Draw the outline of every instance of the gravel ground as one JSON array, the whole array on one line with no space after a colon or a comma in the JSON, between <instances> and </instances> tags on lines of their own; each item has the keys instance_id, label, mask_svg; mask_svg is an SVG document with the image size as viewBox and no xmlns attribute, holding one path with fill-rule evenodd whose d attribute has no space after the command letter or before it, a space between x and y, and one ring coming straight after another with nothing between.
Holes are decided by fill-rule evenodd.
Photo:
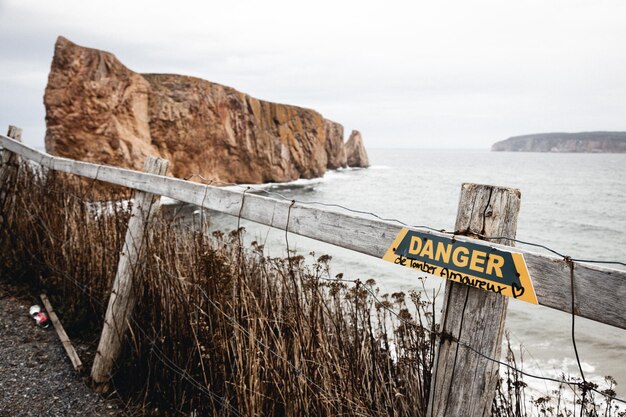
<instances>
[{"instance_id":1,"label":"gravel ground","mask_svg":"<svg viewBox=\"0 0 626 417\"><path fill-rule=\"evenodd\" d=\"M75 372L52 326L47 329L39 328L28 314L29 306L26 302L11 295L9 291L0 284L0 417L38 416L120 416L125 415L119 402L105 399L91 390L85 383L86 377ZM80 357L82 349L77 348Z\"/></svg>"}]
</instances>

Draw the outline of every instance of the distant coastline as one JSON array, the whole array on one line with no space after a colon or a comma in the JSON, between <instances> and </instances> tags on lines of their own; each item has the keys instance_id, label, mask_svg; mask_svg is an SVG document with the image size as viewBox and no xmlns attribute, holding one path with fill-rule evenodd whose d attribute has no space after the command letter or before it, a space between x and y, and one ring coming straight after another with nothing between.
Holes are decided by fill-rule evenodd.
<instances>
[{"instance_id":1,"label":"distant coastline","mask_svg":"<svg viewBox=\"0 0 626 417\"><path fill-rule=\"evenodd\" d=\"M598 131L594 132L564 133L543 133L511 137L505 140L494 143L491 148L492 151L527 152L551 152L592 153L626 153L626 132L613 132Z\"/></svg>"}]
</instances>

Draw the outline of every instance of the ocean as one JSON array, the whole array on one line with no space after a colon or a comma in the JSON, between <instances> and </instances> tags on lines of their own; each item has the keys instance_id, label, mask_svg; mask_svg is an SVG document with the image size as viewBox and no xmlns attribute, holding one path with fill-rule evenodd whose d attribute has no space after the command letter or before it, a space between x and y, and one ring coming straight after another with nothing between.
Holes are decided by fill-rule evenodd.
<instances>
[{"instance_id":1,"label":"ocean","mask_svg":"<svg viewBox=\"0 0 626 417\"><path fill-rule=\"evenodd\" d=\"M259 186L254 188L290 199L336 204L414 225L423 225L439 229L453 230L461 187L466 182L519 188L522 200L518 223L517 239L543 244L574 258L626 261L626 154L571 154L494 152L474 150L373 149L369 151L371 166L367 169L346 169L328 172L323 178ZM571 338L571 316L565 313L515 300L510 300L506 328L518 360L526 371L542 376L559 377L563 375L580 376ZM421 285L416 278L424 274L364 255L290 234L288 246L306 257L313 250L317 255L328 254L332 256L332 274L342 272L346 278L374 279L382 292L419 290ZM609 375L621 383L616 390L619 396L626 397L626 331L581 318L576 318L576 340L585 376L605 388L604 376ZM269 256L286 256L285 232L242 220L247 232L247 239L265 242ZM233 229L238 221L227 215L212 215L212 228ZM428 291L441 288L441 300L445 284L442 278L432 276L427 279ZM538 391L553 389L541 380L525 380Z\"/></svg>"}]
</instances>

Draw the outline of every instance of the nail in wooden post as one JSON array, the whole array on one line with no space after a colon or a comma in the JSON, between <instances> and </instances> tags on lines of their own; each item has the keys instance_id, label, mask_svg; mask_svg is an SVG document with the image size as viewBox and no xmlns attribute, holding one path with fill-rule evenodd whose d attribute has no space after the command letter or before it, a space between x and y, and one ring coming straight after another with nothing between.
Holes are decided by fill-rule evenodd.
<instances>
[{"instance_id":1,"label":"nail in wooden post","mask_svg":"<svg viewBox=\"0 0 626 417\"><path fill-rule=\"evenodd\" d=\"M121 353L122 344L135 303L134 280L141 264L142 250L149 228L150 220L159 209L160 201L160 196L144 192L135 192L132 211L128 226L123 249L120 258L116 275L106 313L102 332L91 373L91 379L96 390L103 392L108 391L108 383L116 361ZM144 171L152 174L165 175L169 164L167 160L148 156L144 166Z\"/></svg>"},{"instance_id":2,"label":"nail in wooden post","mask_svg":"<svg viewBox=\"0 0 626 417\"><path fill-rule=\"evenodd\" d=\"M499 360L509 297L489 292L451 281L447 281L441 323L442 334L452 337L441 337L433 370L427 417L457 416L482 417L490 414L499 374L498 364L457 343L468 345L485 356ZM456 221L456 230L488 236L500 236L515 237L521 196L519 190L483 185L463 184ZM512 245L511 241L503 240L494 243Z\"/></svg>"}]
</instances>

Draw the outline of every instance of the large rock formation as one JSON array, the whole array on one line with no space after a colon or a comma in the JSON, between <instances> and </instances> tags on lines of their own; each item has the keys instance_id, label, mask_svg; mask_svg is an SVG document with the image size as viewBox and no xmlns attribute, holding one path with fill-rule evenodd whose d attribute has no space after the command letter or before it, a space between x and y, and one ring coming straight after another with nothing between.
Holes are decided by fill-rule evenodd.
<instances>
[{"instance_id":1,"label":"large rock formation","mask_svg":"<svg viewBox=\"0 0 626 417\"><path fill-rule=\"evenodd\" d=\"M258 100L232 88L192 77L176 75L148 74L140 75L126 68L110 53L78 46L62 37L58 37L44 99L47 125L46 148L48 152L65 157L141 169L146 155L160 156L170 160L170 172L176 177L196 179L200 177L217 181L245 183L280 182L323 175L327 168L346 167L347 161L343 141L343 128L340 124L324 119L317 111Z\"/></svg>"},{"instance_id":2,"label":"large rock formation","mask_svg":"<svg viewBox=\"0 0 626 417\"><path fill-rule=\"evenodd\" d=\"M161 156L173 162L172 170L173 176L184 177L196 174L229 182L256 183L274 181L284 181L321 176L326 171L327 159L324 143L326 139L323 117L315 111L257 100L231 88L195 78L173 75L143 75L152 87L149 106L150 132L153 143Z\"/></svg>"},{"instance_id":3,"label":"large rock formation","mask_svg":"<svg viewBox=\"0 0 626 417\"><path fill-rule=\"evenodd\" d=\"M367 167L370 165L367 153L364 146L361 134L357 131L353 130L348 141L345 146L347 159L347 165L351 167Z\"/></svg>"},{"instance_id":4,"label":"large rock formation","mask_svg":"<svg viewBox=\"0 0 626 417\"><path fill-rule=\"evenodd\" d=\"M510 151L533 152L570 152L603 153L626 153L626 132L581 132L579 133L552 133L536 134L512 137L496 143L492 145L491 151Z\"/></svg>"},{"instance_id":5,"label":"large rock formation","mask_svg":"<svg viewBox=\"0 0 626 417\"><path fill-rule=\"evenodd\" d=\"M146 155L156 155L151 143L148 114L150 85L142 76L127 69L111 54L104 52L79 47L60 37L57 41L51 70L44 98L47 127L45 142L47 151L52 154L78 159L141 169Z\"/></svg>"},{"instance_id":6,"label":"large rock formation","mask_svg":"<svg viewBox=\"0 0 626 417\"><path fill-rule=\"evenodd\" d=\"M329 120L325 120L325 132L326 138L325 145L326 153L328 158L327 167L330 169L346 168L347 162L344 141L344 130L342 125L338 123Z\"/></svg>"}]
</instances>

